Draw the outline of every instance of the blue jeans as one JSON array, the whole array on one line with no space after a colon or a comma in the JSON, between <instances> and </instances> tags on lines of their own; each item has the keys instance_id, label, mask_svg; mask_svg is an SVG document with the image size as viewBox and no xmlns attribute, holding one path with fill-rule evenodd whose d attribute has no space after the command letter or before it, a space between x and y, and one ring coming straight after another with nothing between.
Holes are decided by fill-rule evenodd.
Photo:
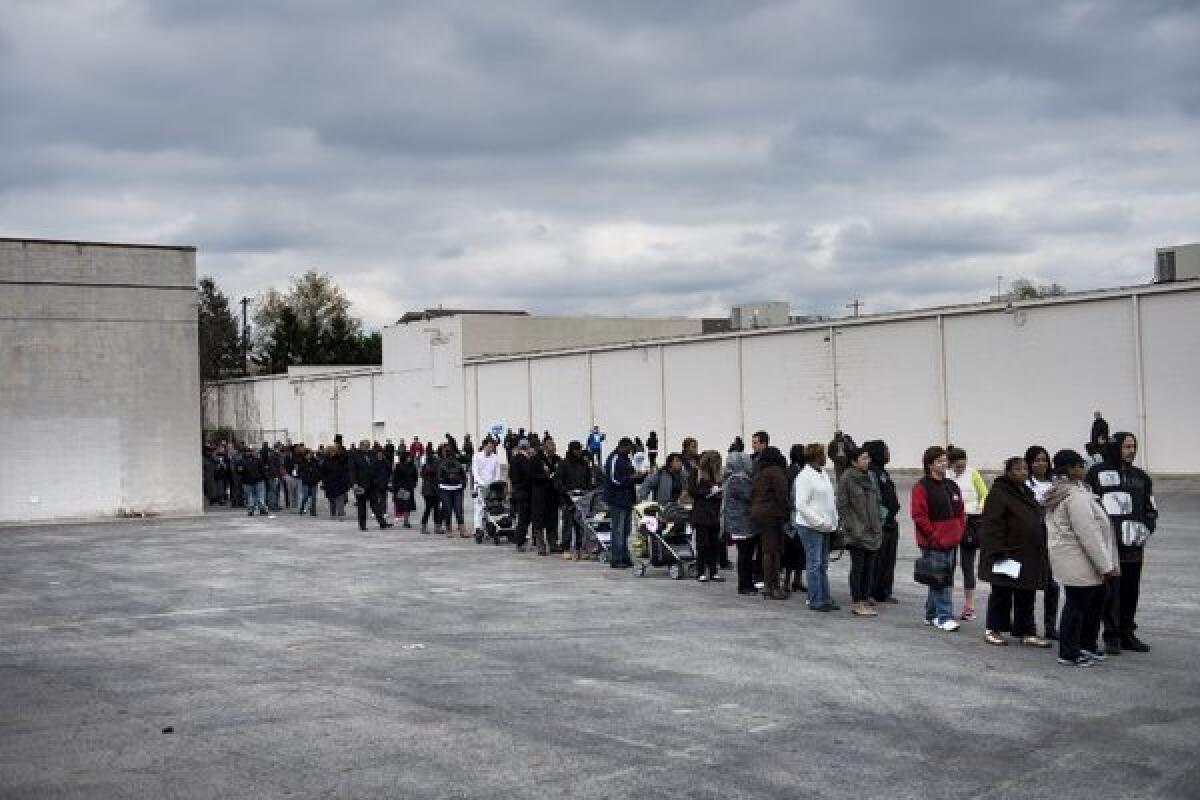
<instances>
[{"instance_id":1,"label":"blue jeans","mask_svg":"<svg viewBox=\"0 0 1200 800\"><path fill-rule=\"evenodd\" d=\"M314 485L302 484L301 489L299 507L299 513L304 514L307 506L311 503L310 514L316 516L317 492L317 487Z\"/></svg>"},{"instance_id":2,"label":"blue jeans","mask_svg":"<svg viewBox=\"0 0 1200 800\"><path fill-rule=\"evenodd\" d=\"M446 524L448 528L453 517L461 528L464 524L464 511L463 498L464 492L462 488L450 490L438 487Z\"/></svg>"},{"instance_id":3,"label":"blue jeans","mask_svg":"<svg viewBox=\"0 0 1200 800\"><path fill-rule=\"evenodd\" d=\"M925 619L940 623L953 619L953 576L956 564L957 548L949 550L929 550L922 547L921 551L923 555L928 555L933 559L947 565L951 580L950 585L940 589L929 588L926 602Z\"/></svg>"},{"instance_id":4,"label":"blue jeans","mask_svg":"<svg viewBox=\"0 0 1200 800\"><path fill-rule=\"evenodd\" d=\"M632 508L624 508L610 507L609 511L611 523L611 543L610 566L615 567L625 566L631 563L628 547L628 539L631 532L632 514Z\"/></svg>"},{"instance_id":5,"label":"blue jeans","mask_svg":"<svg viewBox=\"0 0 1200 800\"><path fill-rule=\"evenodd\" d=\"M242 483L243 490L245 501L245 505L250 515L256 510L260 511L263 515L267 513L266 496L266 487L265 483L261 481L257 483L251 484Z\"/></svg>"},{"instance_id":6,"label":"blue jeans","mask_svg":"<svg viewBox=\"0 0 1200 800\"><path fill-rule=\"evenodd\" d=\"M828 565L830 534L820 532L806 526L797 526L804 549L806 560L805 570L808 590L807 604L811 608L819 608L833 602L828 577Z\"/></svg>"}]
</instances>

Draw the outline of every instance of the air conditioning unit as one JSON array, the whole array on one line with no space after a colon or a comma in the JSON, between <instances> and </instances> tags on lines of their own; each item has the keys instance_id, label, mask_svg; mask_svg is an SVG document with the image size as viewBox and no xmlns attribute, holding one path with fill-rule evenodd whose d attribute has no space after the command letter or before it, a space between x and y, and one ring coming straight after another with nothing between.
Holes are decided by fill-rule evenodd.
<instances>
[{"instance_id":1,"label":"air conditioning unit","mask_svg":"<svg viewBox=\"0 0 1200 800\"><path fill-rule=\"evenodd\" d=\"M1161 283L1195 279L1200 278L1200 243L1193 243L1177 246L1160 248L1156 249L1155 268L1155 283Z\"/></svg>"}]
</instances>

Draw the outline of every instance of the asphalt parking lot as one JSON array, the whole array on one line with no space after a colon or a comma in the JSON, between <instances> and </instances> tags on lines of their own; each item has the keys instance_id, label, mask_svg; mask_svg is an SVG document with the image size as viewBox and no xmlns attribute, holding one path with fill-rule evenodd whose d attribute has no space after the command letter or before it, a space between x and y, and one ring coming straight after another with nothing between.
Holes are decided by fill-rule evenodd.
<instances>
[{"instance_id":1,"label":"asphalt parking lot","mask_svg":"<svg viewBox=\"0 0 1200 800\"><path fill-rule=\"evenodd\" d=\"M874 620L807 612L797 596L779 604L735 595L734 585L670 581L661 570L640 578L593 563L579 564L402 530L359 532L354 523L281 515L269 520L219 512L191 519L0 528L0 796L18 798L897 798L1197 798L1200 788L1200 481L1160 480L1157 486L1163 521L1148 553L1139 632L1154 649L1149 655L1125 654L1091 670L1059 667L1052 651L986 646L979 621L951 635L921 625L922 588L911 582L911 535L906 528L897 584L901 602ZM836 598L846 600L846 563L831 569Z\"/></svg>"}]
</instances>

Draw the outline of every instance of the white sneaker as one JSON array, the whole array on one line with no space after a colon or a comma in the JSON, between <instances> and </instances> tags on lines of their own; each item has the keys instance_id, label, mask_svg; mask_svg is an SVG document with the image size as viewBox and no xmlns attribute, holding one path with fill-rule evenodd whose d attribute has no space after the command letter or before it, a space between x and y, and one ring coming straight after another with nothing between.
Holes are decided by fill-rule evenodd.
<instances>
[{"instance_id":1,"label":"white sneaker","mask_svg":"<svg viewBox=\"0 0 1200 800\"><path fill-rule=\"evenodd\" d=\"M936 627L945 632L953 632L959 630L960 626L959 623L952 619L948 619L943 622L937 624Z\"/></svg>"},{"instance_id":2,"label":"white sneaker","mask_svg":"<svg viewBox=\"0 0 1200 800\"><path fill-rule=\"evenodd\" d=\"M709 579L707 575L708 574L702 574L698 576L697 581L700 582L707 582Z\"/></svg>"},{"instance_id":3,"label":"white sneaker","mask_svg":"<svg viewBox=\"0 0 1200 800\"><path fill-rule=\"evenodd\" d=\"M930 626L932 627L937 625L936 620L927 618L922 621L925 626Z\"/></svg>"}]
</instances>

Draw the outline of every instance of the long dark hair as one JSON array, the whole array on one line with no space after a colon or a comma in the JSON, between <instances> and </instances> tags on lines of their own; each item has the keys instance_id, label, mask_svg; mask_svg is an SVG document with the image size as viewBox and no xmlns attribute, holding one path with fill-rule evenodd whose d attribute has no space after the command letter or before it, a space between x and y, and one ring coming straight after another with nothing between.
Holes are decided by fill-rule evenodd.
<instances>
[{"instance_id":1,"label":"long dark hair","mask_svg":"<svg viewBox=\"0 0 1200 800\"><path fill-rule=\"evenodd\" d=\"M761 468L771 466L776 466L786 471L787 463L781 452L777 447L769 446L762 451L757 460L757 467Z\"/></svg>"},{"instance_id":2,"label":"long dark hair","mask_svg":"<svg viewBox=\"0 0 1200 800\"><path fill-rule=\"evenodd\" d=\"M1039 454L1046 456L1047 468L1045 479L1048 480L1052 479L1054 473L1052 460L1050 455L1044 447L1035 444L1027 448L1024 457L1029 467L1030 477L1036 479L1033 468L1034 463Z\"/></svg>"}]
</instances>

